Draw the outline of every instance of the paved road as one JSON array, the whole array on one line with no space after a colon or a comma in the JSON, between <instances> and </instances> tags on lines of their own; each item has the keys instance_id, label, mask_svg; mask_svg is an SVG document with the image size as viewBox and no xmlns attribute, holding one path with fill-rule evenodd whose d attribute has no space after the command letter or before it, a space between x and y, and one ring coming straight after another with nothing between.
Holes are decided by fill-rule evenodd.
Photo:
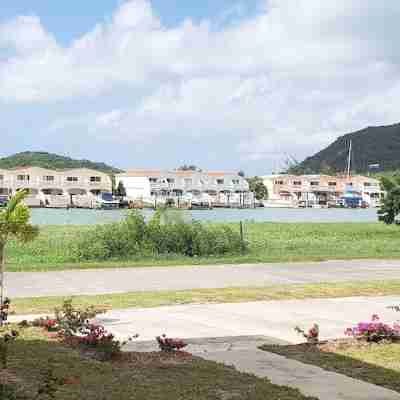
<instances>
[{"instance_id":1,"label":"paved road","mask_svg":"<svg viewBox=\"0 0 400 400\"><path fill-rule=\"evenodd\" d=\"M19 272L6 274L7 284L7 294L11 297L30 297L64 295L118 293L132 291L173 290L179 290L201 288L216 288L246 286L263 286L268 285L319 282L329 282L390 279L400 279L400 260L355 260L351 261L339 261L237 265L174 267L132 268L118 269L88 270L79 270L55 272Z\"/></svg>"}]
</instances>

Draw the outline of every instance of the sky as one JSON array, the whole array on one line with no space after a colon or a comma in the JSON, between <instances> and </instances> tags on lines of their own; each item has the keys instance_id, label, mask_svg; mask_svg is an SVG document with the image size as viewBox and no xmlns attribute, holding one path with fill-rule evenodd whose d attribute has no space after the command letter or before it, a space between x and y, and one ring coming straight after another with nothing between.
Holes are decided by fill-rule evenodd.
<instances>
[{"instance_id":1,"label":"sky","mask_svg":"<svg viewBox=\"0 0 400 400\"><path fill-rule=\"evenodd\" d=\"M396 0L339 0L328 2L320 0L101 0L93 1L3 0L0 9L0 97L1 137L0 157L23 151L46 151L108 163L121 168L174 168L184 164L194 164L204 169L243 171L250 175L277 172L289 157L301 160L326 146L339 136L370 126L392 124L400 121L397 104L400 97L400 50L396 42L400 34L400 2Z\"/></svg>"}]
</instances>

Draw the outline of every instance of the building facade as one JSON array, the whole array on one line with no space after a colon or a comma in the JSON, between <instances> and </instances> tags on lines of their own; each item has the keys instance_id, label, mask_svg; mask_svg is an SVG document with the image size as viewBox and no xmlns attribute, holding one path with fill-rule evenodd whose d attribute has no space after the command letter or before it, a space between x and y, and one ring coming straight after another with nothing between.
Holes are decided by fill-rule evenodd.
<instances>
[{"instance_id":1,"label":"building facade","mask_svg":"<svg viewBox=\"0 0 400 400\"><path fill-rule=\"evenodd\" d=\"M179 202L202 203L207 203L211 206L244 207L250 207L254 206L254 195L250 192L248 183L245 179L234 173L215 171L204 172L200 171L181 171L145 170L135 169L116 175L116 185L122 182L126 190L128 199L133 200L139 200L150 203L171 201L178 205Z\"/></svg>"},{"instance_id":2,"label":"building facade","mask_svg":"<svg viewBox=\"0 0 400 400\"><path fill-rule=\"evenodd\" d=\"M102 192L111 192L112 188L112 179L106 174L95 170L85 169L53 170L36 167L20 167L14 169L4 170L0 170L0 195L11 195L21 189L29 189L29 194L25 201L32 206L66 206L71 205L75 196L95 196Z\"/></svg>"},{"instance_id":3,"label":"building facade","mask_svg":"<svg viewBox=\"0 0 400 400\"><path fill-rule=\"evenodd\" d=\"M305 175L299 176L282 174L284 175L270 175L262 177L264 183L267 187L271 204L280 202L295 206L310 206L319 205L321 206L336 205L341 201L345 201L346 196L352 196L361 200L364 205L374 207L379 206L384 194L377 179L363 176L351 176Z\"/></svg>"}]
</instances>

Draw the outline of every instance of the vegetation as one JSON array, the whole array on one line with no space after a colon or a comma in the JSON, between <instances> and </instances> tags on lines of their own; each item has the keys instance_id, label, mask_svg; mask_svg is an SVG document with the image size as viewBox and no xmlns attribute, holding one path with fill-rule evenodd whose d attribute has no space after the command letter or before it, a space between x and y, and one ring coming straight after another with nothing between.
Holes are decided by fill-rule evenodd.
<instances>
[{"instance_id":1,"label":"vegetation","mask_svg":"<svg viewBox=\"0 0 400 400\"><path fill-rule=\"evenodd\" d=\"M257 200L263 200L268 198L268 190L263 181L260 177L256 176L251 178L247 178L247 180L249 184L250 191L255 193L255 196Z\"/></svg>"},{"instance_id":2,"label":"vegetation","mask_svg":"<svg viewBox=\"0 0 400 400\"><path fill-rule=\"evenodd\" d=\"M122 172L121 170L100 162L94 162L86 160L77 160L67 157L45 152L23 152L8 157L0 158L0 168L7 169L15 168L17 167L32 166L51 169L60 169L87 168L97 170L108 174L112 174Z\"/></svg>"},{"instance_id":3,"label":"vegetation","mask_svg":"<svg viewBox=\"0 0 400 400\"><path fill-rule=\"evenodd\" d=\"M356 340L336 340L338 341L323 342L318 345L312 345L306 344L282 346L266 345L262 346L263 350L281 355L304 363L318 366L326 370L346 375L347 376L391 389L400 392L400 343L370 343L360 342Z\"/></svg>"},{"instance_id":4,"label":"vegetation","mask_svg":"<svg viewBox=\"0 0 400 400\"><path fill-rule=\"evenodd\" d=\"M163 255L174 254L188 257L231 254L241 250L241 239L239 233L227 226L211 226L196 222L171 221L167 218L163 218L162 212L158 209L147 224L142 213L133 211L121 222L95 227L87 232L78 239L76 250L76 256L79 260L88 261L106 260L121 257L155 255Z\"/></svg>"},{"instance_id":5,"label":"vegetation","mask_svg":"<svg viewBox=\"0 0 400 400\"><path fill-rule=\"evenodd\" d=\"M383 201L383 203L379 211L378 210L379 219L387 224L392 224L396 221L396 217L400 214L400 175L394 175L391 177L385 176L380 179L382 187L386 191L386 195Z\"/></svg>"},{"instance_id":6,"label":"vegetation","mask_svg":"<svg viewBox=\"0 0 400 400\"><path fill-rule=\"evenodd\" d=\"M121 197L125 197L127 193L124 185L122 181L119 181L119 183L116 189L114 194L117 196Z\"/></svg>"},{"instance_id":7,"label":"vegetation","mask_svg":"<svg viewBox=\"0 0 400 400\"><path fill-rule=\"evenodd\" d=\"M143 400L174 400L178 399L193 400L223 399L252 400L299 400L312 399L303 395L297 390L271 384L269 380L238 372L234 368L203 360L184 353L124 353L119 357L110 361L101 361L65 344L39 328L21 328L19 338L9 346L9 363L7 373L9 382L5 382L9 394L12 386L26 400L34 399L39 390L43 392L43 399L54 398L58 400L118 400L122 399Z\"/></svg>"},{"instance_id":8,"label":"vegetation","mask_svg":"<svg viewBox=\"0 0 400 400\"><path fill-rule=\"evenodd\" d=\"M306 159L301 163L290 168L288 172L300 174L305 173L338 172L342 172L346 169L349 143L351 140L353 149L352 160L352 170L359 173L365 173L371 171L370 165L379 164L378 170L383 171L390 171L400 169L400 160L398 156L400 149L400 124L387 126L371 127L339 137L335 142L316 154Z\"/></svg>"},{"instance_id":9,"label":"vegetation","mask_svg":"<svg viewBox=\"0 0 400 400\"><path fill-rule=\"evenodd\" d=\"M5 282L4 283L5 257L5 250L8 240L12 237L19 241L26 243L33 240L38 235L38 228L29 224L30 214L29 208L22 203L29 191L21 190L14 195L8 202L4 210L0 211L0 308L3 313L4 299L4 295L3 297ZM0 325L3 325L3 314L0 317Z\"/></svg>"},{"instance_id":10,"label":"vegetation","mask_svg":"<svg viewBox=\"0 0 400 400\"><path fill-rule=\"evenodd\" d=\"M377 258L400 258L400 238L398 227L386 225L382 223L258 223L246 222L244 226L244 236L248 247L245 254L227 254L215 256L190 257L172 254L120 254L112 260L84 262L77 257L77 247L81 237L92 232L94 227L73 225L63 226L43 226L38 237L32 242L23 245L14 240L10 241L7 247L8 271L27 271L77 269L108 267L122 267L168 265L197 265L227 263L251 263L297 261L317 261L331 259ZM226 224L234 231L239 232L239 223ZM205 224L205 226L220 229L221 224Z\"/></svg>"},{"instance_id":11,"label":"vegetation","mask_svg":"<svg viewBox=\"0 0 400 400\"><path fill-rule=\"evenodd\" d=\"M186 304L233 303L256 301L282 300L316 298L337 298L355 296L373 296L400 295L400 280L393 281L375 281L301 284L291 285L279 285L259 287L237 287L218 289L199 289L176 291L153 291L81 296L73 296L73 304L77 307L90 309L91 305L97 311L106 309L147 308L171 305ZM13 299L13 311L17 314L23 315L34 314L47 314L51 312L68 297L48 297L20 298Z\"/></svg>"}]
</instances>

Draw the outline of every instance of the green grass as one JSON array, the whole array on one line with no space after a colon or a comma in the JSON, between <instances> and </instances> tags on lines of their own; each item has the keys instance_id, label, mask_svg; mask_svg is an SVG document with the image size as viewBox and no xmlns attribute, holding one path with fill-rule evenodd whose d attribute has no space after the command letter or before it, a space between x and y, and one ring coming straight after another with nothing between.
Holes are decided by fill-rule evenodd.
<instances>
[{"instance_id":1,"label":"green grass","mask_svg":"<svg viewBox=\"0 0 400 400\"><path fill-rule=\"evenodd\" d=\"M298 390L271 384L269 380L241 373L230 367L193 357L181 357L174 355L161 355L157 353L126 353L121 358L110 362L101 362L87 356L48 337L40 330L36 328L22 329L20 338L10 345L8 375L17 380L18 390L29 394L28 399L33 399L40 383L44 381L44 376L50 368L53 372L53 376L65 384L60 386L55 396L55 400L121 400L125 399L136 400L250 400L307 400L312 398L303 396Z\"/></svg>"},{"instance_id":2,"label":"green grass","mask_svg":"<svg viewBox=\"0 0 400 400\"><path fill-rule=\"evenodd\" d=\"M391 389L400 392L400 343L391 343L369 344L360 342L348 341L334 341L318 346L301 345L279 346L274 346L268 345L262 346L263 350L268 351L309 364L315 365L327 370L343 374L350 377L361 380Z\"/></svg>"},{"instance_id":3,"label":"green grass","mask_svg":"<svg viewBox=\"0 0 400 400\"><path fill-rule=\"evenodd\" d=\"M92 228L88 226L42 226L40 235L34 242L27 244L12 242L7 246L8 271L29 271L97 268L172 265L192 265L230 263L247 263L297 261L316 261L330 259L383 258L400 258L400 229L396 226L387 226L382 223L252 223L245 223L245 234L249 244L249 252L244 255L229 255L222 257L195 258L176 256L143 257L113 260L105 262L79 263L75 261L73 251L77 236ZM238 229L238 224L230 224Z\"/></svg>"},{"instance_id":4,"label":"green grass","mask_svg":"<svg viewBox=\"0 0 400 400\"><path fill-rule=\"evenodd\" d=\"M252 301L316 298L338 298L352 296L367 296L400 295L400 280L394 281L351 282L339 283L324 283L289 285L262 287L231 288L219 289L206 289L174 291L134 292L129 293L86 296L73 296L75 306L104 306L108 308L120 309L138 307L143 308L182 304L230 303ZM55 307L60 306L67 297L40 297L36 298L29 298L13 299L12 310L17 314L42 314L51 313Z\"/></svg>"}]
</instances>

